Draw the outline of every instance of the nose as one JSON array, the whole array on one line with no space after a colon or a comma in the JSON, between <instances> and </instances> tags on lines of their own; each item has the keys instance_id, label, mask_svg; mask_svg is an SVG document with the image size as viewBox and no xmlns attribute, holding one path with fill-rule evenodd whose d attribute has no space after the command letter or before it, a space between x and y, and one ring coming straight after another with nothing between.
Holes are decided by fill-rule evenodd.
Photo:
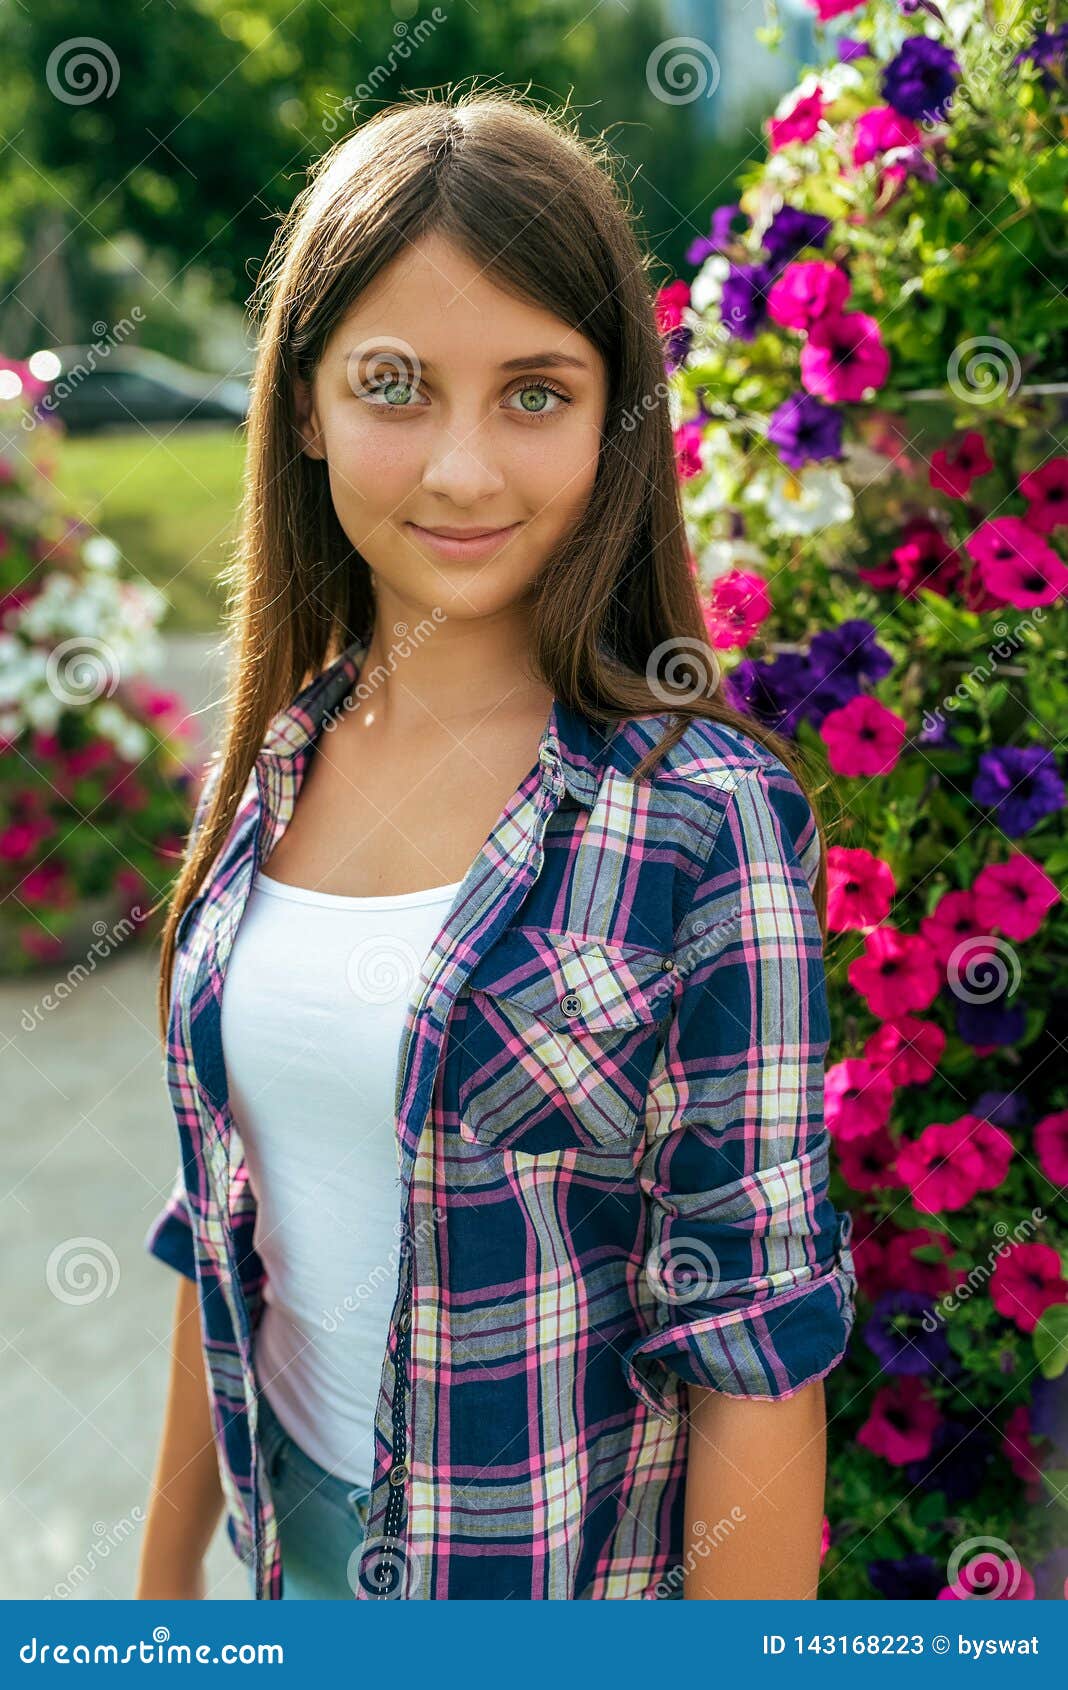
<instances>
[{"instance_id":1,"label":"nose","mask_svg":"<svg viewBox=\"0 0 1068 1690\"><path fill-rule=\"evenodd\" d=\"M473 505L502 490L506 484L500 469L490 459L474 433L459 437L446 431L440 438L440 446L431 452L422 477L422 485L425 490L446 497L458 510Z\"/></svg>"}]
</instances>

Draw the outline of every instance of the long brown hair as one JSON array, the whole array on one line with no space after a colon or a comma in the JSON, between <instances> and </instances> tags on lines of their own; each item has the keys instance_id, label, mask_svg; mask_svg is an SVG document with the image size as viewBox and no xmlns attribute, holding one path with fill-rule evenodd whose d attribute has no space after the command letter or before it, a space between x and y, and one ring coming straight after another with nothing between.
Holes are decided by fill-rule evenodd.
<instances>
[{"instance_id":1,"label":"long brown hair","mask_svg":"<svg viewBox=\"0 0 1068 1690\"><path fill-rule=\"evenodd\" d=\"M639 245L628 195L617 181L609 145L580 137L569 112L542 110L524 94L499 89L440 97L413 97L383 110L320 157L277 231L250 304L262 317L252 389L240 537L227 572L228 708L208 801L171 896L163 931L158 1010L165 1039L176 927L229 832L272 717L354 640L371 636L374 606L369 567L348 540L334 513L325 463L301 452L294 405L294 376L310 382L333 329L376 275L411 244L432 232L445 236L505 287L577 328L600 350L608 373L608 398L595 484L584 516L540 573L534 589L531 660L535 672L568 706L605 723L672 710L672 726L635 769L644 778L696 716L727 724L767 747L791 770L812 805L822 845L815 904L825 934L826 873L823 829L798 751L789 741L728 703L705 627L688 552L669 411L664 402L664 342L656 322L650 257ZM661 662L674 671L685 661L690 677L679 695L656 673Z\"/></svg>"}]
</instances>

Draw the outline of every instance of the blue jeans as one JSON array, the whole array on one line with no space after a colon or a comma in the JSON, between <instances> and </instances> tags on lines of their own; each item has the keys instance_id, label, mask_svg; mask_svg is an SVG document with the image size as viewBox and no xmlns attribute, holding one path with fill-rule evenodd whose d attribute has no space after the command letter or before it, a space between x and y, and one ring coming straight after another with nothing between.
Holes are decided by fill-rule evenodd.
<instances>
[{"instance_id":1,"label":"blue jeans","mask_svg":"<svg viewBox=\"0 0 1068 1690\"><path fill-rule=\"evenodd\" d=\"M359 1550L365 1536L370 1488L352 1484L320 1467L284 1430L262 1391L259 1398L260 1451L277 1520L283 1573L283 1599L353 1599L358 1572ZM250 1569L249 1578L254 1594L254 1581Z\"/></svg>"}]
</instances>

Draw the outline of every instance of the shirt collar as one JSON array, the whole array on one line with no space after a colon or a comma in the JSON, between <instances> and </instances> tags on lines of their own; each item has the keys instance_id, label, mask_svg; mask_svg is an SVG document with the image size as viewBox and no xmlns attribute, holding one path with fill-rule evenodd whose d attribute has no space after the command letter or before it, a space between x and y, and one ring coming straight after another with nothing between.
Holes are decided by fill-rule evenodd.
<instances>
[{"instance_id":1,"label":"shirt collar","mask_svg":"<svg viewBox=\"0 0 1068 1690\"><path fill-rule=\"evenodd\" d=\"M272 719L259 754L270 758L291 758L314 743L328 718L350 694L359 675L367 649L367 642L357 638L285 708ZM546 779L558 778L579 803L590 809L595 802L602 776L601 765L609 740L588 717L570 708L556 695L537 753Z\"/></svg>"}]
</instances>

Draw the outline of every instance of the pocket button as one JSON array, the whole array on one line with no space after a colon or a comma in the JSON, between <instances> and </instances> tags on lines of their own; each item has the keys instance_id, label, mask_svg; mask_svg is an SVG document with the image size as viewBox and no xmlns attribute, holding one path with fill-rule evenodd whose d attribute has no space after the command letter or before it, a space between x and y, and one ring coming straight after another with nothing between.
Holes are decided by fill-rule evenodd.
<instances>
[{"instance_id":1,"label":"pocket button","mask_svg":"<svg viewBox=\"0 0 1068 1690\"><path fill-rule=\"evenodd\" d=\"M560 1007L564 1014L570 1017L576 1016L581 1013L582 1005L581 997L574 993L569 993L560 999Z\"/></svg>"}]
</instances>

